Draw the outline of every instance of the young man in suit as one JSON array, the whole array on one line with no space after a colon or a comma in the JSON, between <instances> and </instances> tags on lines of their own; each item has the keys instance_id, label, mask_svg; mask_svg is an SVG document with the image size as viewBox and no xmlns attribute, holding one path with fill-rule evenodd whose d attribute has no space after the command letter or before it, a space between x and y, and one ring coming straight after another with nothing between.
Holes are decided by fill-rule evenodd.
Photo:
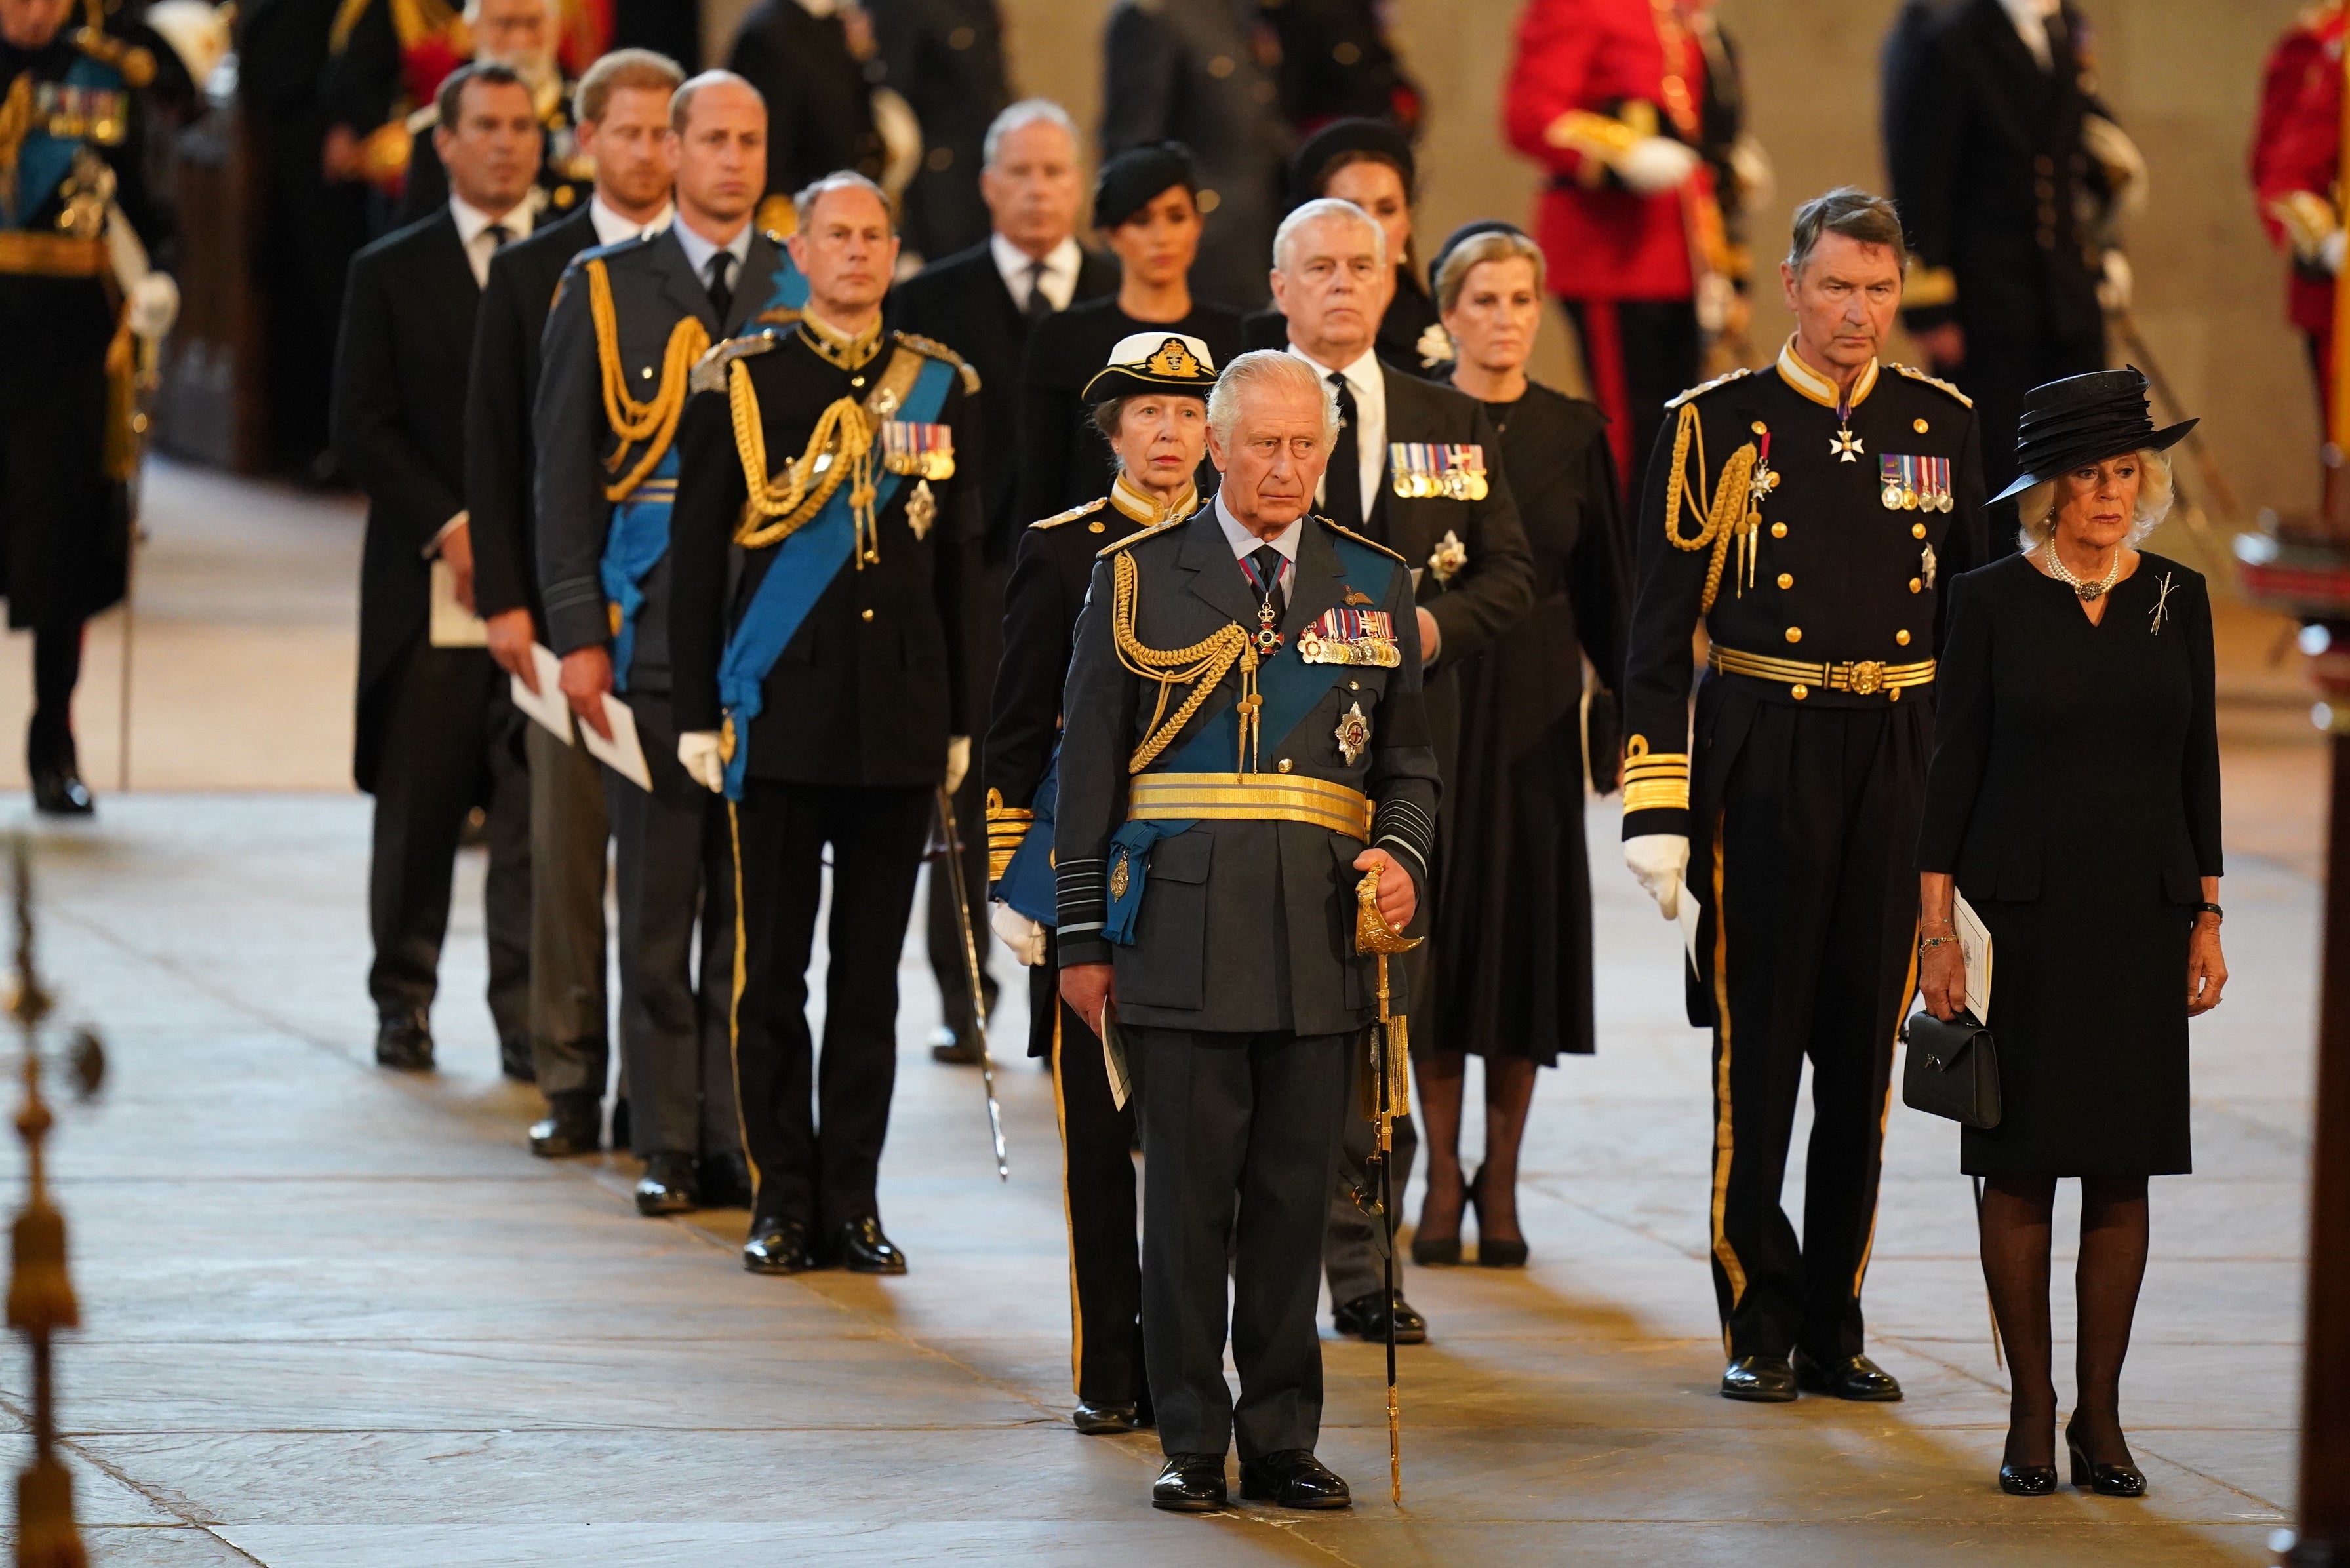
<instances>
[{"instance_id":1,"label":"young man in suit","mask_svg":"<svg viewBox=\"0 0 2350 1568\"><path fill-rule=\"evenodd\" d=\"M751 1199L741 1158L725 1030L733 971L732 864L723 860L723 821L704 791L678 766L671 697L668 537L679 470L673 441L692 369L712 345L786 312L775 296L789 271L776 241L754 230L751 217L764 188L765 107L751 85L727 72L706 72L678 88L670 108L677 162L675 223L577 260L566 275L545 336L545 369L533 417L539 459L537 562L550 648L562 658L561 685L577 722L608 736L606 696L619 691L632 711L653 786L650 792L607 770L603 783L617 852L621 1045L629 1084L631 1148L645 1163L635 1202L648 1216ZM593 1086L550 1104L557 1123L595 1124ZM691 968L697 919L702 926L702 987L698 996Z\"/></svg>"},{"instance_id":2,"label":"young man in suit","mask_svg":"<svg viewBox=\"0 0 2350 1568\"><path fill-rule=\"evenodd\" d=\"M539 380L541 336L557 286L576 254L667 225L676 149L669 123L670 98L684 75L672 61L639 49L607 55L582 78L577 102L581 149L596 166L594 194L568 216L500 251L492 263L476 327L467 405L466 492L474 556L476 608L485 620L491 656L502 670L538 690L531 647L546 636L536 568L535 455L529 422ZM548 1157L596 1151L601 1145L600 1103L608 1059L603 909L607 824L600 768L584 749L534 723L525 728L532 830L531 1024L533 1075L550 1102L550 1117L531 1129L533 1151ZM577 1115L584 1096L595 1114Z\"/></svg>"},{"instance_id":3,"label":"young man in suit","mask_svg":"<svg viewBox=\"0 0 2350 1568\"><path fill-rule=\"evenodd\" d=\"M1400 554L1411 568L1426 704L1439 767L1449 779L1458 729L1458 695L1449 662L1478 653L1533 604L1533 560L1498 462L1498 437L1482 406L1462 393L1399 372L1378 360L1375 338L1397 277L1379 223L1350 202L1322 197L1296 208L1276 234L1271 287L1286 323L1289 352L1313 367L1337 403L1341 428L1318 496L1320 514ZM1388 1303L1375 1239L1354 1194L1371 1150L1366 1123L1349 1121L1326 1254L1338 1329L1383 1341L1388 1311L1395 1312L1399 1340L1424 1339L1427 1325L1399 1293ZM1407 1179L1417 1149L1417 1131L1406 1117L1393 1127L1399 1179ZM1401 961L1414 979L1426 973L1429 948L1422 946Z\"/></svg>"},{"instance_id":4,"label":"young man in suit","mask_svg":"<svg viewBox=\"0 0 2350 1568\"><path fill-rule=\"evenodd\" d=\"M387 1067L419 1072L434 1064L429 1022L460 829L473 805L487 805L490 859L485 913L491 955L490 1002L505 1062L523 1066L528 1059L528 794L518 715L504 693L505 679L484 647L434 647L430 637L432 579L437 557L464 607L473 606L473 557L464 495L464 418L473 327L492 254L531 227L526 198L538 167L543 135L527 85L504 66L463 67L442 84L436 139L453 192L444 210L361 251L352 264L338 348L333 426L338 457L369 500L362 572L355 773L359 787L376 795L369 915L375 951L369 984L379 1011L377 1061Z\"/></svg>"},{"instance_id":5,"label":"young man in suit","mask_svg":"<svg viewBox=\"0 0 2350 1568\"><path fill-rule=\"evenodd\" d=\"M931 264L895 290L889 303L892 326L950 345L976 372L983 390L978 407L982 436L975 460L985 529L977 595L984 607L972 653L976 668L993 670L1003 577L1021 531L1033 518L1018 516L1018 376L1035 323L1078 301L1114 292L1118 269L1078 245L1074 234L1083 192L1076 127L1057 103L1034 99L1015 103L996 117L985 138L981 188L993 223L988 240ZM980 1059L960 928L948 877L932 877L928 907L929 950L945 1017L932 1053L941 1061L971 1064ZM983 887L986 872L978 781L973 778L955 799L958 835L965 848L965 886ZM983 966L992 941L983 922L973 930ZM994 996L991 979L984 1006L992 1012Z\"/></svg>"}]
</instances>

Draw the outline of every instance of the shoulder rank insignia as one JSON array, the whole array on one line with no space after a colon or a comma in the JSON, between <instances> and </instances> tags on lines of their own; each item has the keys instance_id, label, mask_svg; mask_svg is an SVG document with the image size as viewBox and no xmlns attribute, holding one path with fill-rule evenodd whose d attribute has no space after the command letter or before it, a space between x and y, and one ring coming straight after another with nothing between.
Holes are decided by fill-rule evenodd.
<instances>
[{"instance_id":1,"label":"shoulder rank insignia","mask_svg":"<svg viewBox=\"0 0 2350 1568\"><path fill-rule=\"evenodd\" d=\"M960 371L966 395L976 395L981 389L981 379L978 372L952 349L932 338L902 331L892 331L893 340L913 350L951 364Z\"/></svg>"},{"instance_id":2,"label":"shoulder rank insignia","mask_svg":"<svg viewBox=\"0 0 2350 1568\"><path fill-rule=\"evenodd\" d=\"M1078 519L1101 509L1108 504L1108 498L1105 496L1068 509L1061 513L1034 522L1029 526L1034 529L1050 529Z\"/></svg>"},{"instance_id":3,"label":"shoulder rank insignia","mask_svg":"<svg viewBox=\"0 0 2350 1568\"><path fill-rule=\"evenodd\" d=\"M1683 391L1668 400L1664 406L1668 408L1677 408L1710 391L1750 374L1748 368L1740 367Z\"/></svg>"},{"instance_id":4,"label":"shoulder rank insignia","mask_svg":"<svg viewBox=\"0 0 2350 1568\"><path fill-rule=\"evenodd\" d=\"M126 85L133 88L143 88L152 84L158 65L151 50L109 34L98 27L84 26L76 29L71 41L87 57L120 70Z\"/></svg>"},{"instance_id":5,"label":"shoulder rank insignia","mask_svg":"<svg viewBox=\"0 0 2350 1568\"><path fill-rule=\"evenodd\" d=\"M734 360L769 351L776 347L779 339L771 333L757 333L725 340L711 348L695 365L690 377L690 389L694 392L724 390L726 387L728 368Z\"/></svg>"},{"instance_id":6,"label":"shoulder rank insignia","mask_svg":"<svg viewBox=\"0 0 2350 1568\"><path fill-rule=\"evenodd\" d=\"M1333 531L1390 557L1401 563L1405 559L1399 553L1386 545L1336 523L1332 519L1316 514L1315 520Z\"/></svg>"},{"instance_id":7,"label":"shoulder rank insignia","mask_svg":"<svg viewBox=\"0 0 2350 1568\"><path fill-rule=\"evenodd\" d=\"M1891 367L1905 378L1930 385L1944 392L1966 407L1972 409L1972 400L1951 382L1930 374L1921 369L1904 364L1896 364Z\"/></svg>"},{"instance_id":8,"label":"shoulder rank insignia","mask_svg":"<svg viewBox=\"0 0 2350 1568\"><path fill-rule=\"evenodd\" d=\"M1155 527L1143 527L1115 542L1102 547L1097 553L1097 559L1106 559L1122 551L1152 540L1178 535L1182 530L1170 525Z\"/></svg>"},{"instance_id":9,"label":"shoulder rank insignia","mask_svg":"<svg viewBox=\"0 0 2350 1568\"><path fill-rule=\"evenodd\" d=\"M1304 663L1393 668L1401 664L1389 615L1381 611L1334 607L1298 634L1297 650Z\"/></svg>"}]
</instances>

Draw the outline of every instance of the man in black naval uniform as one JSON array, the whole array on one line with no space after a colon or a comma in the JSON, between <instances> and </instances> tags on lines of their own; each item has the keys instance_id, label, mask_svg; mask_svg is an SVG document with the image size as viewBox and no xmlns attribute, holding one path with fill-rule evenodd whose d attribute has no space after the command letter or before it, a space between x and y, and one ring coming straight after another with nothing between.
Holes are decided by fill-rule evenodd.
<instances>
[{"instance_id":1,"label":"man in black naval uniform","mask_svg":"<svg viewBox=\"0 0 2350 1568\"><path fill-rule=\"evenodd\" d=\"M670 634L679 759L690 775L726 794L734 823L741 947L734 1012L739 1100L756 1190L745 1268L783 1274L833 1262L860 1272L902 1273L906 1259L882 1231L876 1187L894 1081L897 966L938 788L958 784L969 761L968 582L980 527L975 485L957 469L975 389L952 353L929 340L883 331L879 310L899 252L885 193L863 176L843 170L798 193L789 252L809 291L795 331L733 340L704 360L680 431L681 475L671 555ZM806 983L827 846L833 872L826 1024L820 1073L814 1071Z\"/></svg>"},{"instance_id":2,"label":"man in black naval uniform","mask_svg":"<svg viewBox=\"0 0 2350 1568\"><path fill-rule=\"evenodd\" d=\"M1167 1459L1152 1495L1158 1508L1207 1512L1226 1503L1225 1450L1238 1438L1243 1497L1298 1509L1347 1507L1348 1487L1315 1459L1323 1397L1315 1272L1351 1074L1378 1006L1373 961L1355 952L1358 882L1376 871L1378 910L1399 931L1425 907L1440 781L1422 701L1409 566L1393 553L1308 512L1336 431L1334 403L1309 367L1267 350L1238 357L1224 371L1210 404L1211 452L1222 477L1216 501L1180 525L1140 534L1105 553L1093 576L1066 690L1055 835L1062 995L1082 1019L1113 1018L1141 1085L1146 1166L1142 1320L1153 1404ZM1222 1373L1228 1323L1242 1389L1236 1405Z\"/></svg>"},{"instance_id":3,"label":"man in black naval uniform","mask_svg":"<svg viewBox=\"0 0 2350 1568\"><path fill-rule=\"evenodd\" d=\"M539 517L536 556L549 647L562 660L560 684L578 723L608 735L606 699L617 691L630 710L652 786L650 792L609 769L602 780L615 844L621 1045L629 1087L631 1150L646 1164L634 1197L645 1215L748 1202L723 1019L731 1002L733 925L723 814L677 763L668 624L668 543L679 468L673 441L693 368L712 343L741 334L773 306L786 266L778 240L752 229L752 214L764 190L764 108L754 88L731 73L709 72L678 87L669 111L676 145L675 221L660 230L584 255L567 270L545 334L545 370L534 410ZM593 1127L599 1078L549 1104L557 1123ZM702 933L700 991L692 968L697 921Z\"/></svg>"},{"instance_id":4,"label":"man in black naval uniform","mask_svg":"<svg viewBox=\"0 0 2350 1568\"><path fill-rule=\"evenodd\" d=\"M1860 1401L1899 1399L1899 1385L1864 1355L1860 1289L1870 1252L1893 1044L1915 975L1915 847L1931 737L1931 689L1946 578L1981 563L1985 551L1975 422L1965 397L1928 375L1876 358L1898 307L1905 259L1898 217L1886 200L1845 187L1801 207L1782 279L1797 329L1771 370L1734 373L1674 399L1648 474L1638 526L1639 577L1626 680L1625 857L1669 919L1696 899L1690 1020L1714 1029L1713 1275L1729 1362L1720 1390L1730 1399L1786 1401L1801 1388ZM1814 1114L1801 1247L1779 1198L1804 1058L1814 1066ZM1711 644L1690 737L1690 631L1702 620Z\"/></svg>"},{"instance_id":5,"label":"man in black naval uniform","mask_svg":"<svg viewBox=\"0 0 2350 1568\"><path fill-rule=\"evenodd\" d=\"M1449 777L1460 723L1453 664L1482 650L1527 610L1533 600L1532 556L1498 462L1499 440L1482 404L1460 392L1399 372L1378 359L1375 337L1395 275L1378 224L1353 203L1324 198L1304 203L1284 222L1275 239L1272 284L1292 355L1312 366L1335 397L1342 422L1319 497L1321 513L1400 554L1410 566L1430 732L1440 768ZM1388 1300L1381 1253L1367 1214L1356 1200L1373 1147L1368 1125L1350 1120L1334 1192L1326 1258L1336 1326L1368 1340L1385 1340L1388 1311L1396 1313L1398 1339L1415 1344L1426 1335L1426 1323L1401 1297ZM1392 1124L1397 1183L1407 1180L1419 1144L1409 1116ZM1429 945L1400 961L1417 990L1433 995ZM1390 1241L1400 1221L1399 1209L1388 1215Z\"/></svg>"},{"instance_id":6,"label":"man in black naval uniform","mask_svg":"<svg viewBox=\"0 0 2350 1568\"><path fill-rule=\"evenodd\" d=\"M123 598L130 531L128 488L139 458L131 398L133 365L114 348L149 357L176 315L178 292L170 276L146 268L167 237L144 181L149 115L144 97L159 68L151 51L88 26L68 26L75 0L5 0L0 6L0 576L12 629L32 629L35 700L26 748L35 806L45 814L88 815L94 802L79 777L70 715L86 619Z\"/></svg>"},{"instance_id":7,"label":"man in black naval uniform","mask_svg":"<svg viewBox=\"0 0 2350 1568\"><path fill-rule=\"evenodd\" d=\"M1101 1039L1060 1000L1051 930L1058 917L1051 857L1062 699L1076 622L1100 552L1143 530L1174 525L1199 509L1195 475L1206 450L1205 400L1214 383L1213 355L1201 340L1154 330L1120 340L1083 391L1120 465L1109 494L1035 523L1024 533L1006 589L1002 644L982 770L995 928L1030 970L1030 1054L1050 1059L1064 1145L1065 1207L1070 1237L1077 1429L1089 1434L1128 1431L1152 1423L1139 1327L1140 1289L1132 1157L1137 1114L1127 1085L1113 1087Z\"/></svg>"}]
</instances>

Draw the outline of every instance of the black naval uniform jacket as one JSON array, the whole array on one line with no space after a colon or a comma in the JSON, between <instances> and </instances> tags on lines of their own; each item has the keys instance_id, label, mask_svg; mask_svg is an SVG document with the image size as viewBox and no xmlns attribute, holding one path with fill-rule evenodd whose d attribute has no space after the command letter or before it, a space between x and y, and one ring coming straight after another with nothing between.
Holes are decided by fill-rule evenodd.
<instances>
[{"instance_id":1,"label":"black naval uniform jacket","mask_svg":"<svg viewBox=\"0 0 2350 1568\"><path fill-rule=\"evenodd\" d=\"M1231 625L1254 630L1258 601L1211 504L1180 525L1137 535L1097 563L1066 685L1055 838L1060 963L1115 962L1118 1019L1132 1025L1216 1033L1289 1032L1301 1036L1339 1034L1376 1017L1375 961L1354 951L1356 859L1367 845L1322 826L1286 821L1205 820L1153 846L1134 943L1115 948L1100 935L1108 903L1106 863L1110 839L1127 819L1130 755L1150 732L1159 687L1125 669L1112 634L1116 556L1129 553L1139 574L1133 633L1149 649L1182 649ZM1440 785L1421 696L1409 576L1398 562L1377 605L1395 625L1399 666L1337 667L1330 688L1288 734L1262 736L1260 769L1339 784L1367 794L1377 805L1369 839L1413 878L1420 898L1412 932L1424 932L1432 900L1428 875ZM1334 546L1335 524L1309 517L1301 532L1282 631L1291 659L1298 633L1353 594ZM1241 677L1235 667L1151 766L1162 771L1199 730L1238 701ZM1358 704L1368 720L1369 743L1349 763L1336 741L1341 717Z\"/></svg>"},{"instance_id":2,"label":"black naval uniform jacket","mask_svg":"<svg viewBox=\"0 0 2350 1568\"><path fill-rule=\"evenodd\" d=\"M932 483L937 514L919 538L906 516L914 482L902 482L877 518L879 561L861 567L844 564L764 680L762 708L747 735L749 776L778 783L845 786L926 787L942 782L949 736L971 733L972 680L967 658L972 611L969 595L980 531L976 485L959 462L953 478ZM775 556L775 547L736 553L731 542L748 494L724 389L698 391L690 398L680 431L681 480L671 531L669 621L674 710L680 732L718 731L723 719L717 680L724 639ZM863 397L868 378L880 374L901 335L884 333L871 359L851 369L827 357L805 325L746 354L771 464L801 455L823 410L843 397ZM956 376L934 421L951 427L958 452L973 421L968 379Z\"/></svg>"},{"instance_id":3,"label":"black naval uniform jacket","mask_svg":"<svg viewBox=\"0 0 2350 1568\"><path fill-rule=\"evenodd\" d=\"M726 67L745 78L762 94L768 108L767 192L787 198L825 174L847 168L878 181L883 172L884 149L875 120L865 65L853 51L842 14L816 16L796 0L765 0L745 16L726 59Z\"/></svg>"},{"instance_id":4,"label":"black naval uniform jacket","mask_svg":"<svg viewBox=\"0 0 2350 1568\"><path fill-rule=\"evenodd\" d=\"M922 164L904 193L904 237L907 247L924 258L941 257L988 237L992 221L978 187L986 130L1011 99L1003 48L1003 26L994 0L872 0L868 6L888 85L906 99L920 126L925 151Z\"/></svg>"},{"instance_id":5,"label":"black naval uniform jacket","mask_svg":"<svg viewBox=\"0 0 2350 1568\"><path fill-rule=\"evenodd\" d=\"M773 236L754 232L733 286L731 314L722 323L672 225L577 258L565 273L544 334L544 363L533 414L538 517L535 567L544 597L545 639L558 656L611 641L615 632L600 570L615 504L605 493L615 441L606 408L587 262L600 259L609 280L623 377L642 401L660 388L669 341L680 320L693 317L715 343L741 333L770 297L784 253ZM664 556L642 579L630 669L615 672L626 691L667 691L671 682L668 629L670 556Z\"/></svg>"},{"instance_id":6,"label":"black naval uniform jacket","mask_svg":"<svg viewBox=\"0 0 2350 1568\"><path fill-rule=\"evenodd\" d=\"M1800 682L1711 670L1698 691L1695 751L1704 763L1722 690L1808 711L1931 701L1931 685L1887 689L1855 665L1906 666L1934 659L1942 639L1947 581L1986 559L1976 424L1968 400L1945 383L1902 366L1872 366L1856 384L1848 430L1856 447L1846 462L1834 383L1797 361L1791 344L1773 369L1731 374L1673 399L1649 468L1637 525L1638 584L1623 692L1627 764L1623 836L1675 835L1705 838L1721 780L1701 764L1691 781L1691 629L1701 621L1714 648L1773 659L1835 667ZM1740 576L1741 541L1731 537L1711 610L1700 610L1713 547L1676 548L1667 528L1685 541L1699 533L1690 493L1675 497L1681 516L1667 517L1676 453L1695 475L1700 440L1709 500L1724 468L1749 444L1758 451L1768 434L1767 472L1750 576ZM1898 487L1888 507L1882 459L1907 456L1947 460L1949 506L1905 505Z\"/></svg>"}]
</instances>

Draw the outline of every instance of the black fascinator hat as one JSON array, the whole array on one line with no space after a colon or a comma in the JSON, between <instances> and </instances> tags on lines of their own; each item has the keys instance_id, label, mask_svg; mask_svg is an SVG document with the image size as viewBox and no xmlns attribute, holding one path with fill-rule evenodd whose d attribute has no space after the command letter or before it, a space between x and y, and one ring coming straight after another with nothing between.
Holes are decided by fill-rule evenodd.
<instances>
[{"instance_id":1,"label":"black fascinator hat","mask_svg":"<svg viewBox=\"0 0 2350 1568\"><path fill-rule=\"evenodd\" d=\"M2167 450L2191 431L2199 421L2192 418L2157 431L2150 419L2147 378L2133 366L2064 378L2043 384L2028 392L2017 431L2018 477L1992 501L2005 500L2074 469L2138 450Z\"/></svg>"}]
</instances>

